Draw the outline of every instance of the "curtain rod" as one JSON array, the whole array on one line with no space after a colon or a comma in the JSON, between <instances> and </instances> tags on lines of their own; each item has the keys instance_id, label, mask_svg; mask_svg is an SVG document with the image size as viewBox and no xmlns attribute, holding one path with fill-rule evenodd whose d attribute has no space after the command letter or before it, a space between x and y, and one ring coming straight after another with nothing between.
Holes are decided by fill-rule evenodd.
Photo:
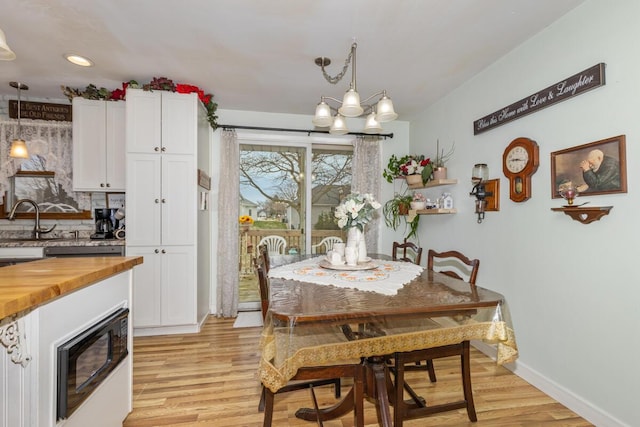
<instances>
[{"instance_id":1,"label":"curtain rod","mask_svg":"<svg viewBox=\"0 0 640 427\"><path fill-rule=\"evenodd\" d=\"M312 130L294 129L282 128L260 127L250 126L228 125L217 125L224 130L229 129L261 130L266 131L296 132L306 133L309 137L311 133L318 133L329 134L329 131ZM388 138L393 138L394 134L393 133L381 134L370 134L354 132L349 132L348 135L363 136L375 136L382 137L386 140Z\"/></svg>"}]
</instances>

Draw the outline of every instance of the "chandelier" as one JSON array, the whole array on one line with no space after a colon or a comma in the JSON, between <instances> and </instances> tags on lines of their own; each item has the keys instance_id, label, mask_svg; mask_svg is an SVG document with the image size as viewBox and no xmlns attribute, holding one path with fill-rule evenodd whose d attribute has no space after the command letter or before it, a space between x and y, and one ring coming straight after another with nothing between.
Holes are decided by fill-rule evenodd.
<instances>
[{"instance_id":1,"label":"chandelier","mask_svg":"<svg viewBox=\"0 0 640 427\"><path fill-rule=\"evenodd\" d=\"M326 96L321 96L321 100L316 108L315 115L312 121L316 127L329 127L330 134L342 135L348 133L345 117L357 117L368 113L363 132L369 134L379 133L383 130L380 123L392 121L398 117L394 110L393 104L385 89L368 97L361 102L356 85L356 55L357 43L354 42L341 72L333 78L324 70L331 62L329 58L319 57L315 59L316 65L320 66L324 77L330 84L335 84L341 80L351 64L352 77L349 88L346 92L342 100ZM341 105L338 109L331 107L327 101L333 101ZM376 97L380 97L376 104L366 104ZM336 112L334 117L332 110Z\"/></svg>"}]
</instances>

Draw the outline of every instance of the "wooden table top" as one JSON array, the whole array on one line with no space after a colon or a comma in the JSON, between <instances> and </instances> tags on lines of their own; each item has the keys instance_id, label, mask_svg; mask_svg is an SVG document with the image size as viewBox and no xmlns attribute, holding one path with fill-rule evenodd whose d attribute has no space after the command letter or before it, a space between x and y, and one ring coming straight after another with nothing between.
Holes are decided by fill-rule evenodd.
<instances>
[{"instance_id":1,"label":"wooden table top","mask_svg":"<svg viewBox=\"0 0 640 427\"><path fill-rule=\"evenodd\" d=\"M77 258L49 258L0 268L0 320L25 310L32 309L47 302L72 291L85 287L119 273L130 269L143 262L143 257L87 257Z\"/></svg>"},{"instance_id":2,"label":"wooden table top","mask_svg":"<svg viewBox=\"0 0 640 427\"><path fill-rule=\"evenodd\" d=\"M401 288L396 295L386 295L361 290L314 284L302 281L286 280L275 278L270 278L270 303L269 310L275 321L302 323L354 321L368 321L386 316L397 317L425 316L429 317L447 315L452 312L494 307L503 303L504 297L499 293L480 287L473 287L467 282L425 269L423 273Z\"/></svg>"}]
</instances>

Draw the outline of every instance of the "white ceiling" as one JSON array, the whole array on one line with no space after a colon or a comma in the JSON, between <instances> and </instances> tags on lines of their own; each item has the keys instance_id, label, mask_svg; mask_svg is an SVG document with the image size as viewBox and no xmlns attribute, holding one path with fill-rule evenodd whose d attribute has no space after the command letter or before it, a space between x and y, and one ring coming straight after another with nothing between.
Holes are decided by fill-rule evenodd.
<instances>
[{"instance_id":1,"label":"white ceiling","mask_svg":"<svg viewBox=\"0 0 640 427\"><path fill-rule=\"evenodd\" d=\"M0 61L0 94L17 94L8 82L20 81L31 87L22 97L64 99L60 85L83 89L90 83L113 90L132 78L146 84L154 77L167 77L178 83L193 84L215 95L219 108L268 112L312 114L321 94L340 98L348 87L351 71L335 87L327 82L314 62L315 57L324 56L333 59L328 74L335 75L341 70L354 38L357 42L357 88L363 98L386 88L402 120L418 113L585 0L184 0L0 0L0 26L17 58L13 61ZM94 60L95 66L88 69L69 64L62 56L68 52L83 54Z\"/></svg>"}]
</instances>

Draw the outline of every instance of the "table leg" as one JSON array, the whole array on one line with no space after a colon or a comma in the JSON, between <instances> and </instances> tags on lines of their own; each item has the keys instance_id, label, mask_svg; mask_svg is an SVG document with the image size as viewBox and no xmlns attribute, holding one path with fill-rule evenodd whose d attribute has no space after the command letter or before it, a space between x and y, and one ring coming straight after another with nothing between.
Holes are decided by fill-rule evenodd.
<instances>
[{"instance_id":1,"label":"table leg","mask_svg":"<svg viewBox=\"0 0 640 427\"><path fill-rule=\"evenodd\" d=\"M388 375L386 363L383 357L376 356L368 358L364 365L367 367L367 375L368 379L365 393L374 398L376 407L377 415L379 423L382 427L392 427L391 415L387 381Z\"/></svg>"},{"instance_id":2,"label":"table leg","mask_svg":"<svg viewBox=\"0 0 640 427\"><path fill-rule=\"evenodd\" d=\"M354 409L354 390L352 387L345 397L339 402L329 407L321 408L317 411L313 408L301 408L296 411L295 416L300 419L308 421L316 421L319 419L323 421L338 418L350 412Z\"/></svg>"}]
</instances>

